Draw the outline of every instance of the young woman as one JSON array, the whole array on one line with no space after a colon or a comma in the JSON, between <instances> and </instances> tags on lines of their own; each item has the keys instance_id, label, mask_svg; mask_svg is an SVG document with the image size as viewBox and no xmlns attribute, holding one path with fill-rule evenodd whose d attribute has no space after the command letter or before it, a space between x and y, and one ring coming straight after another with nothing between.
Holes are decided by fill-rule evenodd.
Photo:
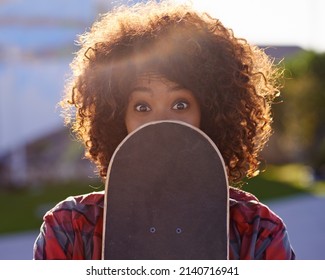
<instances>
[{"instance_id":1,"label":"young woman","mask_svg":"<svg viewBox=\"0 0 325 280\"><path fill-rule=\"evenodd\" d=\"M218 20L194 10L189 6L163 1L159 3L152 2L131 7L122 7L106 14L93 24L91 30L80 37L80 48L71 65L73 74L66 87L66 95L61 104L64 110L67 122L85 146L86 156L97 165L99 175L105 180L108 164L117 145L132 131L141 125L154 120L180 120L198 127L212 139L219 149L225 161L230 188L230 238L229 251L231 259L294 259L295 255L291 247L286 227L280 218L254 196L237 188L242 180L258 175L259 155L271 133L271 103L278 94L277 80L281 73L263 51L238 38ZM104 192L95 192L79 196L67 198L45 215L40 234L35 243L34 259L101 259Z\"/></svg>"}]
</instances>

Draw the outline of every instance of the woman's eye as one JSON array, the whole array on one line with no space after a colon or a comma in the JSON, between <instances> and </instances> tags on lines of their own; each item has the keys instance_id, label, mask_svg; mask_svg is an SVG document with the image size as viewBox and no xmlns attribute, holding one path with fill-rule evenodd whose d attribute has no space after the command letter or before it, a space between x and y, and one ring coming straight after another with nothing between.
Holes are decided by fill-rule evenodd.
<instances>
[{"instance_id":1,"label":"woman's eye","mask_svg":"<svg viewBox=\"0 0 325 280\"><path fill-rule=\"evenodd\" d=\"M177 102L172 108L172 109L177 110L183 110L187 108L189 107L187 106L189 106L187 102L183 101L179 101L181 102Z\"/></svg>"},{"instance_id":2,"label":"woman's eye","mask_svg":"<svg viewBox=\"0 0 325 280\"><path fill-rule=\"evenodd\" d=\"M147 105L143 104L139 104L135 106L135 110L139 112L146 112L151 111L151 108Z\"/></svg>"}]
</instances>

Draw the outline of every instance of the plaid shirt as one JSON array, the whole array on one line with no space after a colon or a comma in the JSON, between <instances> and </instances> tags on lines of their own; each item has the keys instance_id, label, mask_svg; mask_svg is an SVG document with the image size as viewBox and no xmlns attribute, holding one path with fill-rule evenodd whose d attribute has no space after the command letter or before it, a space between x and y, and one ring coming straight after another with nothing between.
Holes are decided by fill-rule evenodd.
<instances>
[{"instance_id":1,"label":"plaid shirt","mask_svg":"<svg viewBox=\"0 0 325 280\"><path fill-rule=\"evenodd\" d=\"M41 227L40 233L35 242L34 249L34 259L101 259L103 219L104 192L96 192L88 194L67 198L51 210L44 215L44 222ZM229 255L230 259L295 259L295 255L291 247L287 231L283 221L266 206L261 203L252 195L241 190L230 188Z\"/></svg>"}]
</instances>

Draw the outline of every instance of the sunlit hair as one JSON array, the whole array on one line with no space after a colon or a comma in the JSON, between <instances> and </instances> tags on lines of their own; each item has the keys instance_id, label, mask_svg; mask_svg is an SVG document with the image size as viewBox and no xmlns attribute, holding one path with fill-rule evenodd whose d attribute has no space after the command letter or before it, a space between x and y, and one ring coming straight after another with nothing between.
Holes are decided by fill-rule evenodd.
<instances>
[{"instance_id":1,"label":"sunlit hair","mask_svg":"<svg viewBox=\"0 0 325 280\"><path fill-rule=\"evenodd\" d=\"M271 134L271 118L270 105L278 93L277 78L280 73L263 51L248 44L245 40L236 38L231 30L224 27L220 21L211 17L207 14L195 12L190 6L173 4L169 2L153 3L122 7L101 16L88 32L80 36L80 48L71 65L72 75L66 86L65 97L61 102L66 122L70 124L78 137L85 144L87 157L96 163L100 175L105 178L110 159L116 147L127 134L124 119L131 86L140 75L150 72L156 73L192 91L201 107L201 128L216 144L224 157L230 182L235 183L246 177L253 177L257 172L259 164L259 154Z\"/></svg>"}]
</instances>

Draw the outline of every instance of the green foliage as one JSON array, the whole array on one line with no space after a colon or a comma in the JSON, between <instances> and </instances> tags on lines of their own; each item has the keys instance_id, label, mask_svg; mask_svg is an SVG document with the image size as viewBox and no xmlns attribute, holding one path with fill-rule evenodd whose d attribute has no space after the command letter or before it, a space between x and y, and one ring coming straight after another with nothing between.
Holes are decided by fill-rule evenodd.
<instances>
[{"instance_id":1,"label":"green foliage","mask_svg":"<svg viewBox=\"0 0 325 280\"><path fill-rule=\"evenodd\" d=\"M322 149L325 145L325 53L322 54L309 51L303 51L295 56L283 62L283 68L285 68L285 82L284 87L281 93L283 102L274 106L274 123L276 134L276 141L282 154L286 157L288 161L305 163L317 168L321 167L325 162L325 148Z\"/></svg>"},{"instance_id":2,"label":"green foliage","mask_svg":"<svg viewBox=\"0 0 325 280\"><path fill-rule=\"evenodd\" d=\"M94 191L100 191L104 189L103 185L100 183L96 183L92 185L84 182L68 182L63 184L61 183L56 184L52 183L45 186L39 186L35 188L9 189L0 191L0 218L1 222L0 227L0 234L20 231L40 229L39 228L42 222L42 218L44 214L62 200L70 196L87 193Z\"/></svg>"},{"instance_id":3,"label":"green foliage","mask_svg":"<svg viewBox=\"0 0 325 280\"><path fill-rule=\"evenodd\" d=\"M310 167L298 164L287 164L278 166L272 165L267 167L267 170L255 178L248 180L247 184L243 188L243 189L254 194L256 196L263 202L274 199L283 198L295 195L306 194L325 195L325 181L314 181L313 172Z\"/></svg>"}]
</instances>

